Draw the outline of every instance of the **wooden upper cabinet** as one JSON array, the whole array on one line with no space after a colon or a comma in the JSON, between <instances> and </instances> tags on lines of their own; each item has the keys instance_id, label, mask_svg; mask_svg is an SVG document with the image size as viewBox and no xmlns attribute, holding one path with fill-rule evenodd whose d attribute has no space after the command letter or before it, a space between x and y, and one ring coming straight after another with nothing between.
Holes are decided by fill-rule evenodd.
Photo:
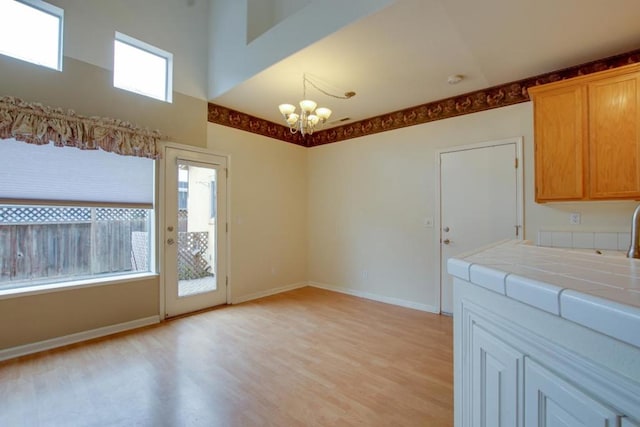
<instances>
[{"instance_id":1,"label":"wooden upper cabinet","mask_svg":"<svg viewBox=\"0 0 640 427\"><path fill-rule=\"evenodd\" d=\"M640 64L636 64L536 87L529 88L534 105L535 159L535 193L537 202L618 199L640 199Z\"/></svg>"},{"instance_id":2,"label":"wooden upper cabinet","mask_svg":"<svg viewBox=\"0 0 640 427\"><path fill-rule=\"evenodd\" d=\"M589 104L590 197L596 199L619 198L640 198L640 72L608 78L593 82L588 85Z\"/></svg>"},{"instance_id":3,"label":"wooden upper cabinet","mask_svg":"<svg viewBox=\"0 0 640 427\"><path fill-rule=\"evenodd\" d=\"M559 87L542 93L534 97L534 130L536 138L535 155L536 201L569 200L579 200L585 198L584 172L583 168L586 157L586 150L585 139L587 128L586 88L582 86Z\"/></svg>"}]
</instances>

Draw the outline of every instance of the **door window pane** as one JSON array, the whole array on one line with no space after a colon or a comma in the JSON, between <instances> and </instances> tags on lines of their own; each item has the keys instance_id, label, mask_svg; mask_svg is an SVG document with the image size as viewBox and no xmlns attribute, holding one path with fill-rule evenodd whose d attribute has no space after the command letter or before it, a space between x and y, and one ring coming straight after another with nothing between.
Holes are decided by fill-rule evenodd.
<instances>
[{"instance_id":1,"label":"door window pane","mask_svg":"<svg viewBox=\"0 0 640 427\"><path fill-rule=\"evenodd\" d=\"M216 227L215 212L212 218L212 207L217 204L215 187L216 183L216 170L211 168L199 166L185 162L179 162L178 185L178 286L178 296L182 297L217 290L217 281L215 268L216 262Z\"/></svg>"}]
</instances>

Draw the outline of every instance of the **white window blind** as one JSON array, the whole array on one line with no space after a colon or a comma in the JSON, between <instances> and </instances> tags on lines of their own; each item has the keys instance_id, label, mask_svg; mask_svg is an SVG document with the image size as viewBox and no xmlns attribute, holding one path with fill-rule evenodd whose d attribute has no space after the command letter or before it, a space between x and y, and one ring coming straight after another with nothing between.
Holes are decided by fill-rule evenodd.
<instances>
[{"instance_id":1,"label":"white window blind","mask_svg":"<svg viewBox=\"0 0 640 427\"><path fill-rule=\"evenodd\" d=\"M8 139L0 141L0 199L15 201L35 202L39 201L78 204L90 206L117 205L151 208L153 204L154 163L152 159L129 156L124 156L99 150L82 150L72 147L56 147L52 144L40 146Z\"/></svg>"}]
</instances>

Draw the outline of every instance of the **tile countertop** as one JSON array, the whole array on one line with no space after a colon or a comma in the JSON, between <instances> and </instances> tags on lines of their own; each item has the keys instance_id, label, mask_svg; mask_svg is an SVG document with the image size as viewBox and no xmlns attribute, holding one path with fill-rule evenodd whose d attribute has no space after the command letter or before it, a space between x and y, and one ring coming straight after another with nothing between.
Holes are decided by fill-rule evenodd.
<instances>
[{"instance_id":1,"label":"tile countertop","mask_svg":"<svg viewBox=\"0 0 640 427\"><path fill-rule=\"evenodd\" d=\"M448 260L448 271L451 275L590 328L640 348L640 260L626 258L623 253L607 252L599 254L594 250L580 250L537 247L526 241L503 241L471 253L463 254Z\"/></svg>"}]
</instances>

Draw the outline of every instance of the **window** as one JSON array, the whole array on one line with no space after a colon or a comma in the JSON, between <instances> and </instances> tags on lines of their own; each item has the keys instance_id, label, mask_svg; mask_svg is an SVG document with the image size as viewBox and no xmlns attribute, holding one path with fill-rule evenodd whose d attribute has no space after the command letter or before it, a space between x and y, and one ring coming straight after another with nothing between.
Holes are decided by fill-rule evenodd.
<instances>
[{"instance_id":1,"label":"window","mask_svg":"<svg viewBox=\"0 0 640 427\"><path fill-rule=\"evenodd\" d=\"M61 71L62 67L62 56L63 10L40 0L0 0L0 16L2 16L2 25L0 25L0 53L22 60Z\"/></svg>"},{"instance_id":2,"label":"window","mask_svg":"<svg viewBox=\"0 0 640 427\"><path fill-rule=\"evenodd\" d=\"M172 64L173 58L172 54L123 34L116 32L114 46L114 86L122 89L168 102L172 102Z\"/></svg>"},{"instance_id":3,"label":"window","mask_svg":"<svg viewBox=\"0 0 640 427\"><path fill-rule=\"evenodd\" d=\"M2 140L0 162L0 231L0 291L4 290L85 279L152 271L153 213L153 160L137 157L123 156L98 150L82 150L70 147L55 147L51 144L40 146L12 140Z\"/></svg>"}]
</instances>

